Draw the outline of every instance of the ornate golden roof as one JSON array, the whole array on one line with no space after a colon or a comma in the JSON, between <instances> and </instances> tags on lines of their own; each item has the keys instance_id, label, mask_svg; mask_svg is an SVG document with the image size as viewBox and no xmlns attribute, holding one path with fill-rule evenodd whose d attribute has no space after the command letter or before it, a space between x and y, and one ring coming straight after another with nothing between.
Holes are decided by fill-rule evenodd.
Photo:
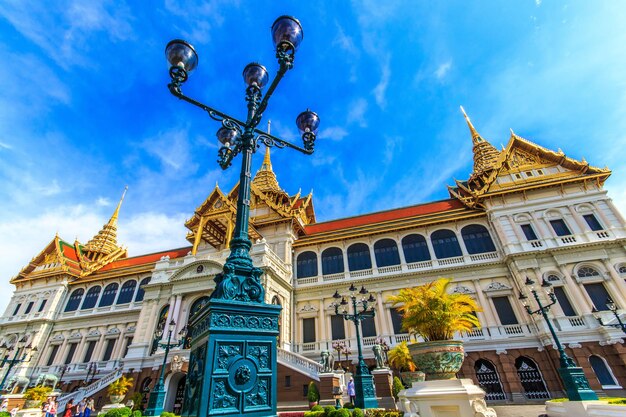
<instances>
[{"instance_id":1,"label":"ornate golden roof","mask_svg":"<svg viewBox=\"0 0 626 417\"><path fill-rule=\"evenodd\" d=\"M497 160L500 153L498 150L481 136L474 127L462 106L460 108L468 125L472 136L474 160L474 170L472 176L479 176L488 171L493 170L496 166Z\"/></svg>"},{"instance_id":2,"label":"ornate golden roof","mask_svg":"<svg viewBox=\"0 0 626 417\"><path fill-rule=\"evenodd\" d=\"M98 233L98 234L85 244L83 248L83 253L85 257L92 261L96 261L119 250L120 248L117 242L117 222L119 214L119 211L128 187L126 187L120 200L113 214L109 220Z\"/></svg>"},{"instance_id":3,"label":"ornate golden roof","mask_svg":"<svg viewBox=\"0 0 626 417\"><path fill-rule=\"evenodd\" d=\"M567 157L560 149L556 152L545 148L517 135L511 129L511 135L507 146L500 152L495 160L481 156L489 168L479 172L475 169L467 181L456 181L456 187L448 187L451 196L457 198L470 208L485 208L484 200L490 197L515 192L523 192L530 189L564 184L570 182L580 182L593 181L600 185L610 176L611 172L608 168L599 168L590 166L584 158L580 161ZM474 130L467 118L473 138L475 154L474 158L476 167L476 151L484 152L486 148L477 148L474 138ZM503 180L496 181L499 177ZM562 168L553 169L558 166Z\"/></svg>"}]
</instances>

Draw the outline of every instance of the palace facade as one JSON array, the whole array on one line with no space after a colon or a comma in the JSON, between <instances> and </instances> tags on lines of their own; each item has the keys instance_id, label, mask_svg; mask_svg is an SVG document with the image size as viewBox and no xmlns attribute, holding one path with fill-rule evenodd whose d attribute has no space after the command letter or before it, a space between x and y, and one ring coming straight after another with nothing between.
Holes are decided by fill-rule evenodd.
<instances>
[{"instance_id":1,"label":"palace facade","mask_svg":"<svg viewBox=\"0 0 626 417\"><path fill-rule=\"evenodd\" d=\"M414 338L402 332L399 314L386 299L400 290L444 277L452 278L451 291L472 294L484 311L476 313L482 326L458 337L465 341L466 357L460 376L471 378L485 389L488 400L521 402L565 396L557 373L558 355L544 319L527 314L519 295L528 293L526 278L551 284L558 302L550 311L550 320L568 354L583 368L592 388L603 395L623 395L626 384L626 353L623 330L600 325L593 313L596 309L606 325L617 321L607 306L608 297L621 307L626 306L626 222L602 187L611 172L542 147L511 132L507 146L500 151L483 139L466 116L473 144L474 168L469 178L449 187L450 199L317 223L312 195L290 194L280 188L267 149L263 163L252 184L250 234L254 264L262 269L267 303L281 304L278 362L279 401L304 401L307 381L319 379L321 351L333 349L333 342L342 341L351 349L350 361L356 358L355 327L335 314L333 293L346 293L349 285L364 286L376 297L376 316L362 323L363 346L368 360L374 357L371 348L378 337L391 346ZM154 339L157 328L175 320L174 338L181 340L181 346L171 350L166 364L166 410L180 413L186 378L189 347L185 331L187 322L206 303L214 285L213 276L222 270L234 225L238 185L227 193L216 187L185 223L189 246L130 258L116 237L121 200L109 221L89 243L69 242L56 235L10 282L16 287L0 323L0 355L12 359L18 339L30 347L29 360L13 367L8 382L33 384L42 375L57 375L62 391L71 392L84 385L100 406L108 402L103 389L122 373L134 377L136 398L145 402L157 379L164 353ZM0 378L8 369L7 364L0 371ZM169 337L166 329L160 339Z\"/></svg>"}]
</instances>

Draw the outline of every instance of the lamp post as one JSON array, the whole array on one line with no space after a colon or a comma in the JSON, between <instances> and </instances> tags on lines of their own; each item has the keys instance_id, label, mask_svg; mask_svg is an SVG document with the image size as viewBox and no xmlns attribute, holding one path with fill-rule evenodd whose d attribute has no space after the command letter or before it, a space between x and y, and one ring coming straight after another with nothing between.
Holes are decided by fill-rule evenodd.
<instances>
[{"instance_id":1,"label":"lamp post","mask_svg":"<svg viewBox=\"0 0 626 417\"><path fill-rule=\"evenodd\" d=\"M368 308L370 304L374 303L375 299L373 295L369 293L369 298L365 298L368 292L363 285L358 292L356 287L353 283L349 289L350 293L349 297L352 305L353 314L350 314L345 307L351 303L344 297L342 297L337 290L333 296L337 300L341 299L341 302L333 302L335 314L343 316L344 320L351 321L355 324L358 354L358 361L354 378L355 386L355 406L363 409L368 408L377 408L378 406L373 382L373 378L363 358L360 333L360 322L368 318L373 318L375 315L374 307ZM339 305L344 306L342 312L339 312Z\"/></svg>"},{"instance_id":2,"label":"lamp post","mask_svg":"<svg viewBox=\"0 0 626 417\"><path fill-rule=\"evenodd\" d=\"M87 368L87 374L84 381L85 385L86 385L92 382L95 376L99 371L96 362L90 362Z\"/></svg>"},{"instance_id":3,"label":"lamp post","mask_svg":"<svg viewBox=\"0 0 626 417\"><path fill-rule=\"evenodd\" d=\"M249 63L242 72L246 87L247 116L244 122L182 94L181 87L198 64L198 55L190 44L182 40L174 40L168 43L165 52L170 68L171 83L167 87L174 96L207 112L209 117L221 123L216 135L221 145L218 151L218 163L222 169L227 169L238 154L242 154L242 159L233 237L230 242L230 253L223 267L223 272L214 276L215 288L211 294L209 304L190 322L191 334L190 372L182 416L209 416L233 413L266 417L276 414L276 344L281 306L265 303L265 290L259 279L264 272L253 264L250 254L251 242L248 235L251 192L251 156L262 143L268 147L291 148L306 154L312 154L320 120L317 114L307 109L296 117L296 124L302 135L303 147L290 143L257 128L267 107L269 100L286 72L293 68L295 53L303 38L302 26L298 20L289 16L281 16L272 24L271 33L278 62L278 72L263 95L262 91L269 81L268 70L257 62Z\"/></svg>"},{"instance_id":4,"label":"lamp post","mask_svg":"<svg viewBox=\"0 0 626 417\"><path fill-rule=\"evenodd\" d=\"M609 296L606 301L606 305L616 318L619 323L611 324L604 323L602 319L599 315L599 311L594 306L592 310L592 314L598 321L601 326L608 327L619 328L626 334L626 323L622 322L622 321L618 313L619 306L614 302Z\"/></svg>"},{"instance_id":5,"label":"lamp post","mask_svg":"<svg viewBox=\"0 0 626 417\"><path fill-rule=\"evenodd\" d=\"M166 393L164 385L164 378L168 355L170 348L176 347L182 345L184 342L186 334L186 326L179 333L179 339L172 342L172 334L174 331L176 324L173 318L168 325L168 330L167 343L157 342L157 346L165 349L162 366L161 367L159 378L150 394L148 405L144 415L149 416L160 416L163 411L163 406ZM163 326L158 326L154 336L156 340L161 339L164 331Z\"/></svg>"},{"instance_id":6,"label":"lamp post","mask_svg":"<svg viewBox=\"0 0 626 417\"><path fill-rule=\"evenodd\" d=\"M2 379L0 383L0 391L4 391L6 381L14 366L17 364L30 361L31 357L27 357L29 353L33 353L37 351L37 347L31 347L30 344L25 346L27 339L26 335L21 336L17 341L15 345L16 346L8 347L4 343L2 347L7 348L9 352L15 348L15 352L12 358L8 360L8 356L5 357L0 365L0 368L2 368L8 363L9 365L7 370ZM18 358L21 352L22 356Z\"/></svg>"},{"instance_id":7,"label":"lamp post","mask_svg":"<svg viewBox=\"0 0 626 417\"><path fill-rule=\"evenodd\" d=\"M598 400L596 393L590 387L587 379L581 367L578 367L573 360L566 354L548 317L547 313L552 305L557 304L557 299L553 291L547 290L552 285L543 278L541 287L546 289L546 293L550 300L549 304L543 305L538 293L534 287L535 282L526 276L525 286L526 284L529 288L538 306L538 310L532 310L527 301L527 296L520 292L519 298L522 302L528 314L532 316L533 314L540 315L543 317L556 344L560 360L560 367L558 371L563 382L569 401Z\"/></svg>"}]
</instances>

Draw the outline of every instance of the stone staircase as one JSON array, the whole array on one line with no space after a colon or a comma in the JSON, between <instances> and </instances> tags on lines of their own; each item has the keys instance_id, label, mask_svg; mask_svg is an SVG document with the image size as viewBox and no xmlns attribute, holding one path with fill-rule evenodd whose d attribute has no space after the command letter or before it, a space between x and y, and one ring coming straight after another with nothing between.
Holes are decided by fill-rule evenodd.
<instances>
[{"instance_id":1,"label":"stone staircase","mask_svg":"<svg viewBox=\"0 0 626 417\"><path fill-rule=\"evenodd\" d=\"M85 398L92 396L112 383L120 378L123 374L123 367L119 366L118 368L88 386L81 388L74 392L62 395L57 398L59 413L62 413L69 401L72 400L74 404L76 404Z\"/></svg>"},{"instance_id":2,"label":"stone staircase","mask_svg":"<svg viewBox=\"0 0 626 417\"><path fill-rule=\"evenodd\" d=\"M319 382L319 373L323 371L323 366L320 364L299 354L279 348L277 350L277 361L278 363L301 373Z\"/></svg>"}]
</instances>

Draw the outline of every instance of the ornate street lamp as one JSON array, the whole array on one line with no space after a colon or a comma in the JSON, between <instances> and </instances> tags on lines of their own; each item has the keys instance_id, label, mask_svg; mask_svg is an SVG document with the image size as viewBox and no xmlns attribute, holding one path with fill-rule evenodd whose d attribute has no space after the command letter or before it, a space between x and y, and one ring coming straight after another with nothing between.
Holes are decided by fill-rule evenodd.
<instances>
[{"instance_id":1,"label":"ornate street lamp","mask_svg":"<svg viewBox=\"0 0 626 417\"><path fill-rule=\"evenodd\" d=\"M343 316L344 320L351 321L355 324L358 353L358 361L354 378L355 386L355 406L363 409L368 408L377 408L378 406L373 382L373 378L363 358L360 333L360 322L368 318L373 318L375 315L374 307L368 307L376 301L372 293L367 297L368 292L363 285L359 291L353 283L349 289L350 293L349 297L351 301L353 313L351 314L347 311L345 306L350 304L337 290L333 296L337 300L342 300L333 303L335 314ZM341 312L339 312L339 306L343 306Z\"/></svg>"},{"instance_id":2,"label":"ornate street lamp","mask_svg":"<svg viewBox=\"0 0 626 417\"><path fill-rule=\"evenodd\" d=\"M0 383L0 391L4 391L6 381L14 366L17 364L30 361L34 353L37 352L37 348L33 347L29 344L25 346L27 339L26 335L24 335L18 339L15 345L9 348L5 343L2 347L7 348L8 353L14 349L16 349L12 359L8 359L8 356L5 356L0 365L0 368L3 368L8 362L9 366ZM20 358L17 357L20 356L20 352L22 354Z\"/></svg>"},{"instance_id":3,"label":"ornate street lamp","mask_svg":"<svg viewBox=\"0 0 626 417\"><path fill-rule=\"evenodd\" d=\"M87 368L87 374L84 381L85 385L86 385L92 382L95 376L99 371L96 362L90 362Z\"/></svg>"},{"instance_id":4,"label":"ornate street lamp","mask_svg":"<svg viewBox=\"0 0 626 417\"><path fill-rule=\"evenodd\" d=\"M263 271L253 265L250 255L251 242L248 235L251 192L251 156L262 143L268 147L291 148L306 154L312 154L320 120L316 113L306 110L296 117L296 124L302 135L303 147L290 143L257 128L267 107L270 98L286 72L293 67L295 54L303 38L302 26L298 20L289 16L280 16L272 25L271 32L279 67L276 75L270 84L267 68L255 61L244 68L243 77L246 86L247 117L243 122L183 94L181 88L198 64L198 55L190 44L182 40L174 40L168 43L165 52L170 68L171 83L167 86L173 95L207 112L210 118L222 123L216 134L221 146L218 151L218 163L222 169L228 168L237 154L242 154L242 159L234 233L230 243L230 254L223 267L223 272L215 276L215 288L211 294L207 307L193 318L190 324L192 340L189 367L189 382L186 387L183 415L209 416L233 413L266 417L276 414L276 340L278 333L278 318L282 307L265 303L265 292L260 279ZM264 94L263 89L269 84Z\"/></svg>"},{"instance_id":5,"label":"ornate street lamp","mask_svg":"<svg viewBox=\"0 0 626 417\"><path fill-rule=\"evenodd\" d=\"M164 330L162 325L158 326L155 333L155 339L157 342L157 346L165 349L159 378L150 394L148 405L144 415L149 416L160 416L163 411L164 400L166 393L164 385L164 378L168 355L171 348L180 346L184 343L187 331L186 325L178 334L179 338L172 342L172 334L174 331L176 324L173 318L168 325L168 331L167 342L163 343L157 341L162 338Z\"/></svg>"},{"instance_id":6,"label":"ornate street lamp","mask_svg":"<svg viewBox=\"0 0 626 417\"><path fill-rule=\"evenodd\" d=\"M522 302L528 314L532 316L533 314L542 315L556 344L560 360L560 367L558 371L562 380L570 401L597 400L598 398L596 394L590 387L587 379L581 367L578 367L573 360L565 352L548 317L547 313L552 305L557 304L557 299L553 291L547 290L552 285L544 278L542 281L541 287L546 289L546 293L550 300L549 304L543 305L538 293L533 286L535 282L526 276L525 285L529 286L531 292L539 308L533 311L529 305L527 299L528 297L521 292L519 298Z\"/></svg>"},{"instance_id":7,"label":"ornate street lamp","mask_svg":"<svg viewBox=\"0 0 626 417\"><path fill-rule=\"evenodd\" d=\"M616 318L618 322L613 324L604 323L602 319L599 314L599 312L594 306L592 310L592 314L598 321L601 326L607 327L611 327L621 329L626 334L626 323L622 322L621 318L618 312L619 307L609 296L606 301L606 305Z\"/></svg>"}]
</instances>

